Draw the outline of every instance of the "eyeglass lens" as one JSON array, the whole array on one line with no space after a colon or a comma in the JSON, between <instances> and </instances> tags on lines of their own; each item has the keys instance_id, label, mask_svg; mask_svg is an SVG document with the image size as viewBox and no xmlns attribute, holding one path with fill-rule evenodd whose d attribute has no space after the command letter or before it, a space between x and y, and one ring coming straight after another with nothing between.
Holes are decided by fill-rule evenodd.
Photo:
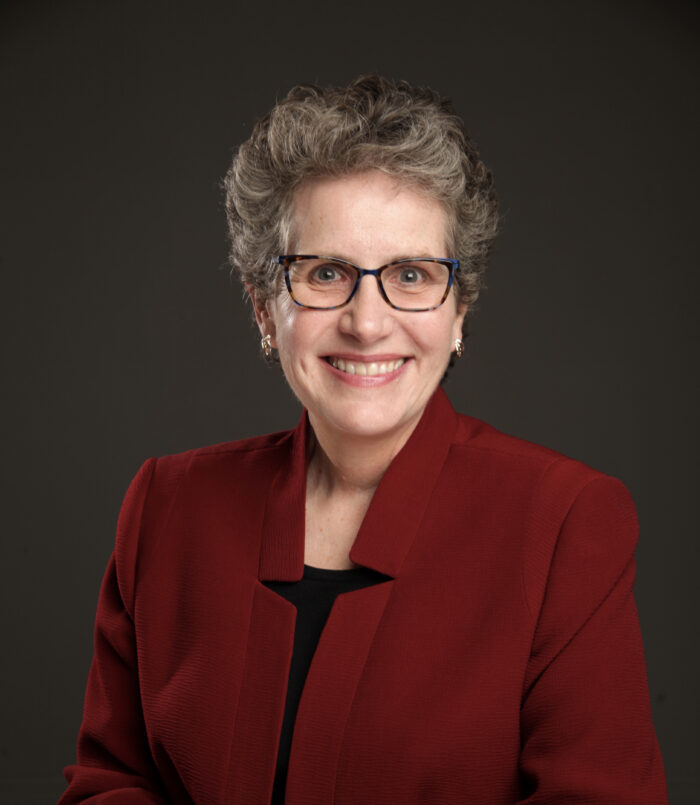
<instances>
[{"instance_id":1,"label":"eyeglass lens","mask_svg":"<svg viewBox=\"0 0 700 805\"><path fill-rule=\"evenodd\" d=\"M301 305L319 308L332 308L346 303L352 294L358 279L358 270L345 262L316 257L297 260L290 263L288 273L293 297ZM423 310L438 306L442 301L450 281L451 267L447 264L424 260L397 262L383 268L380 275L380 281L386 295L391 304L406 310Z\"/></svg>"}]
</instances>

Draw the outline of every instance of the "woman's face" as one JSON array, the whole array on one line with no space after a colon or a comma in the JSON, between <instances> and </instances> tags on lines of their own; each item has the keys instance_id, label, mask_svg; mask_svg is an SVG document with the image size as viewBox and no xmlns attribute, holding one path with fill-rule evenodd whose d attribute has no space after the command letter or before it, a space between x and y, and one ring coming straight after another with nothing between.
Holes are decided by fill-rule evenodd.
<instances>
[{"instance_id":1,"label":"woman's face","mask_svg":"<svg viewBox=\"0 0 700 805\"><path fill-rule=\"evenodd\" d=\"M351 303L337 310L304 309L295 304L283 285L279 294L264 305L256 305L256 316L263 335L270 335L291 388L308 411L313 430L332 436L408 438L445 371L456 338L461 336L465 309L458 309L454 289L440 308L423 313L393 310L382 298L375 277L365 275ZM441 204L376 170L338 178L325 178L306 182L296 193L293 208L293 248L296 253L339 257L366 268L375 268L404 257L448 257L446 243L446 219ZM375 369L393 365L398 367L385 373L371 374ZM345 372L337 366L339 359L345 363Z\"/></svg>"}]
</instances>

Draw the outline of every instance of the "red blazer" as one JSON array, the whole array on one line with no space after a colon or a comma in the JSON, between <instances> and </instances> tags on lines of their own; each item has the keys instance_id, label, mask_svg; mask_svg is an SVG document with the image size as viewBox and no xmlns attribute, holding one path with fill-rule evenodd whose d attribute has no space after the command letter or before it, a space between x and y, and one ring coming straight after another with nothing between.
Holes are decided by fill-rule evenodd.
<instances>
[{"instance_id":1,"label":"red blazer","mask_svg":"<svg viewBox=\"0 0 700 805\"><path fill-rule=\"evenodd\" d=\"M546 449L505 435L475 419L455 414L442 390L437 390L415 432L384 475L350 553L351 560L387 575L388 581L338 596L314 656L298 711L286 790L286 805L512 805L516 803L653 805L667 802L663 767L652 724L640 630L632 593L637 525L633 502L621 482ZM116 543L99 596L95 640L76 764L65 769L69 785L60 803L197 803L203 805L269 805L293 642L296 607L261 583L267 580L300 580L303 572L307 416L295 430L146 461L130 486L120 515Z\"/></svg>"}]
</instances>

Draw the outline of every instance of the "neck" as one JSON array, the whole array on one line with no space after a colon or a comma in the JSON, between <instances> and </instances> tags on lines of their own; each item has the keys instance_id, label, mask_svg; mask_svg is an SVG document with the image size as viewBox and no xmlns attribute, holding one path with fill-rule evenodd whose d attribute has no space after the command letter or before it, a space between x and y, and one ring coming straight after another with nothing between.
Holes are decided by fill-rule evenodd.
<instances>
[{"instance_id":1,"label":"neck","mask_svg":"<svg viewBox=\"0 0 700 805\"><path fill-rule=\"evenodd\" d=\"M316 489L322 488L328 494L335 492L373 493L391 462L407 441L414 429L417 422L408 427L389 435L384 434L380 437L350 435L336 432L326 428L309 413L309 418L313 431L313 441L309 466L308 483Z\"/></svg>"}]
</instances>

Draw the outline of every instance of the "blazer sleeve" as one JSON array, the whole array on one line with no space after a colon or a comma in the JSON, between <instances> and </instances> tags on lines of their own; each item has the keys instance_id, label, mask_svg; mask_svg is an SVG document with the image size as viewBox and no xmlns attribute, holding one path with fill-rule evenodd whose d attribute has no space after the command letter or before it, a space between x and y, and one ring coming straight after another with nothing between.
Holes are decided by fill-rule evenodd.
<instances>
[{"instance_id":1,"label":"blazer sleeve","mask_svg":"<svg viewBox=\"0 0 700 805\"><path fill-rule=\"evenodd\" d=\"M651 716L644 656L633 588L638 527L633 500L621 482L602 475L591 480L580 490L560 529L551 562L528 665L521 712L521 776L526 794L521 805L613 804L618 805L660 805L667 803L665 776Z\"/></svg>"},{"instance_id":2,"label":"blazer sleeve","mask_svg":"<svg viewBox=\"0 0 700 805\"><path fill-rule=\"evenodd\" d=\"M127 491L118 520L116 545L108 564L99 595L94 636L94 654L89 674L84 704L84 712L78 738L77 763L63 770L69 784L58 805L78 803L132 803L136 805L165 805L168 801L150 753L140 700L133 617L134 570L144 507L156 459L149 459L141 468Z\"/></svg>"}]
</instances>

